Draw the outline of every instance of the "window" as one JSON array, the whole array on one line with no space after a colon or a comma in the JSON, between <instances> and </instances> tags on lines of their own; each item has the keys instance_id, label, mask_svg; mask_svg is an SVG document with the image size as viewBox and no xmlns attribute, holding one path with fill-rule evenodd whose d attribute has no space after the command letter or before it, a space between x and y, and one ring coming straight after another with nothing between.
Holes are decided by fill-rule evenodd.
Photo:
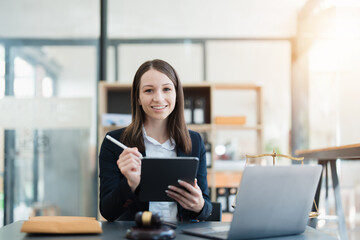
<instances>
[{"instance_id":1,"label":"window","mask_svg":"<svg viewBox=\"0 0 360 240\"><path fill-rule=\"evenodd\" d=\"M42 96L45 97L49 97L53 96L54 91L53 86L53 79L47 76L42 79Z\"/></svg>"},{"instance_id":2,"label":"window","mask_svg":"<svg viewBox=\"0 0 360 240\"><path fill-rule=\"evenodd\" d=\"M20 57L15 57L15 67L14 72L15 76L14 81L14 96L19 97L33 97L35 94L35 78L34 72L35 70L33 66L29 63Z\"/></svg>"}]
</instances>

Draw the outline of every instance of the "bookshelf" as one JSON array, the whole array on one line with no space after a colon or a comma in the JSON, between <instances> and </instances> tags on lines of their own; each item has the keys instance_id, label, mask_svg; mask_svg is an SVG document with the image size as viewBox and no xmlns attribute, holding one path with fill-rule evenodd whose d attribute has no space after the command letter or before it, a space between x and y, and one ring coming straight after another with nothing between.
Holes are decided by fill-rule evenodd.
<instances>
[{"instance_id":1,"label":"bookshelf","mask_svg":"<svg viewBox=\"0 0 360 240\"><path fill-rule=\"evenodd\" d=\"M235 132L250 131L254 132L256 136L256 152L262 152L263 146L263 139L262 94L262 90L261 86L250 84L236 84L198 83L196 84L183 84L185 100L191 99L194 100L191 106L192 112L191 121L187 124L188 128L206 135L206 141L211 144L210 150L211 161L209 162L208 175L208 182L211 193L211 200L216 202L217 198L216 193L218 187L231 188L238 187L241 177L243 167L240 166L238 161L226 161L228 166L224 169L218 169L216 166L216 161L225 162L220 160L216 160L217 157L215 153L216 133L220 131L231 131ZM217 116L213 108L215 99L214 96L217 91L236 91L236 94L240 94L245 91L251 91L255 93L254 114L252 123L236 124L232 124L228 122L225 124L216 124L215 119ZM101 143L106 133L112 130L127 126L123 125L102 126L102 114L112 113L125 114L131 114L131 102L130 98L131 84L101 82L99 86L99 121L98 131L99 141ZM202 115L200 119L195 119L199 112L195 113L194 106L196 99L202 99ZM231 103L241 107L241 102L237 103ZM221 100L231 102L232 99ZM229 218L225 213L224 217ZM186 102L184 107L187 109ZM192 122L198 122L197 124Z\"/></svg>"}]
</instances>

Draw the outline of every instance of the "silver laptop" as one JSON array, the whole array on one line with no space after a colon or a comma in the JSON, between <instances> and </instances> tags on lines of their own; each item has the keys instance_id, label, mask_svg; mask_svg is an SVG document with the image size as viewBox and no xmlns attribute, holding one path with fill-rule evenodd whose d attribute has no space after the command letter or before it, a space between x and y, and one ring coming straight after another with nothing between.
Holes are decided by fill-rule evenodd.
<instances>
[{"instance_id":1,"label":"silver laptop","mask_svg":"<svg viewBox=\"0 0 360 240\"><path fill-rule=\"evenodd\" d=\"M183 232L189 234L214 239L244 239L272 237L304 233L307 223L309 214L311 210L314 197L320 177L322 168L320 165L313 166L305 165L294 165L292 166L255 166L247 167L244 171L238 193L236 199L236 206L231 224L226 226L212 227L197 227L184 229Z\"/></svg>"}]
</instances>

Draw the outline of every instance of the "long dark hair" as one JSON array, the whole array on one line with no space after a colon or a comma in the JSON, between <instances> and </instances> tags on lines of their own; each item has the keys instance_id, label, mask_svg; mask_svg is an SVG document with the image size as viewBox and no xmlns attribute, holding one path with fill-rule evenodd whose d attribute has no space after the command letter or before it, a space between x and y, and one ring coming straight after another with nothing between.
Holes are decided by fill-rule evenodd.
<instances>
[{"instance_id":1,"label":"long dark hair","mask_svg":"<svg viewBox=\"0 0 360 240\"><path fill-rule=\"evenodd\" d=\"M167 127L169 131L169 136L174 139L177 147L181 149L185 153L190 153L192 149L191 139L184 119L184 98L183 89L179 78L174 68L168 63L162 60L156 59L144 63L140 66L135 75L132 86L131 93L132 122L125 130L120 140L130 147L137 147L140 152L145 152L145 149L142 128L145 118L145 114L142 108L139 104L139 95L141 78L145 73L151 69L158 71L166 75L174 84L176 91L176 102L175 107L171 114L168 116Z\"/></svg>"}]
</instances>

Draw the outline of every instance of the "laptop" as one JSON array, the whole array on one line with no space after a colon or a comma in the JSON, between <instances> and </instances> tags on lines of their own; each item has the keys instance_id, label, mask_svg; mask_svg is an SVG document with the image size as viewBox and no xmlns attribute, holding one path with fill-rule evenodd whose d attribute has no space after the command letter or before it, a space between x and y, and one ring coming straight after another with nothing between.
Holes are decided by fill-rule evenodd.
<instances>
[{"instance_id":1,"label":"laptop","mask_svg":"<svg viewBox=\"0 0 360 240\"><path fill-rule=\"evenodd\" d=\"M233 219L230 225L214 227L198 227L183 229L183 233L214 239L246 239L272 237L299 234L304 232L308 221L309 214L311 210L314 197L320 178L322 167L319 165L314 166L306 165L293 165L291 166L254 166L246 167L244 171L236 199L236 206L233 215Z\"/></svg>"}]
</instances>

